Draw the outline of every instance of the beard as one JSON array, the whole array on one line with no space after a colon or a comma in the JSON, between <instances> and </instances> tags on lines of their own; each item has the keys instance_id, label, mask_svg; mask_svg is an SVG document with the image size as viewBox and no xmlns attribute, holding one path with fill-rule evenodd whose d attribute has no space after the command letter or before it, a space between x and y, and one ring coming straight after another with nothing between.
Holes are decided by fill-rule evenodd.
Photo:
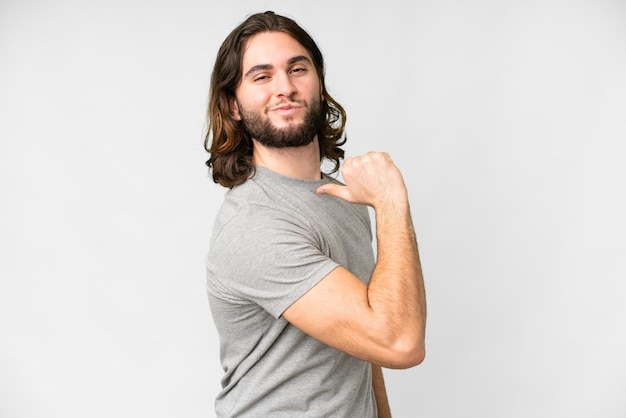
<instances>
[{"instance_id":1,"label":"beard","mask_svg":"<svg viewBox=\"0 0 626 418\"><path fill-rule=\"evenodd\" d=\"M244 109L239 102L238 105L243 129L253 138L262 144L268 147L278 148L297 147L307 145L312 142L322 125L323 119L321 112L320 99L315 99L310 103L310 107L304 102L306 113L304 119L301 123L290 122L287 126L281 128L275 127L267 116L263 116L260 112L250 111Z\"/></svg>"}]
</instances>

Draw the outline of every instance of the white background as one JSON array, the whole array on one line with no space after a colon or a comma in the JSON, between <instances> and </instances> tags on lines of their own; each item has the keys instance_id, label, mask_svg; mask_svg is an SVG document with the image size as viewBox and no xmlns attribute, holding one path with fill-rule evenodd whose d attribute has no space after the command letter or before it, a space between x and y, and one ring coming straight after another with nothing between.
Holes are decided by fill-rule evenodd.
<instances>
[{"instance_id":1,"label":"white background","mask_svg":"<svg viewBox=\"0 0 626 418\"><path fill-rule=\"evenodd\" d=\"M209 181L202 144L210 73L220 42L250 13L270 9L295 19L316 38L327 61L327 88L348 111L348 156L372 150L388 151L406 176L422 258L428 297L427 358L422 365L406 371L384 371L394 417L568 417L621 418L626 416L625 255L626 3L617 0L559 1L286 1L115 0L104 2L69 0L0 0L0 418L211 417L221 374L216 334L211 320L204 287L204 262L212 221L225 190Z\"/></svg>"}]
</instances>

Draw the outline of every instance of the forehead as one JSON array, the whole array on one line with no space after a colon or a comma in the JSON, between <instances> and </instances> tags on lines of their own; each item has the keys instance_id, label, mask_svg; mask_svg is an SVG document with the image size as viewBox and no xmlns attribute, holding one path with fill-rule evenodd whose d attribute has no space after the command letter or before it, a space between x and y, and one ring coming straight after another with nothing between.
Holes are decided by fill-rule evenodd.
<instances>
[{"instance_id":1,"label":"forehead","mask_svg":"<svg viewBox=\"0 0 626 418\"><path fill-rule=\"evenodd\" d=\"M312 58L309 53L297 40L287 33L279 32L262 32L251 37L247 42L244 51L242 64L242 68L244 75L251 67L259 65L269 65L274 66L285 65L289 59L298 56L304 56L309 58L312 63Z\"/></svg>"}]
</instances>

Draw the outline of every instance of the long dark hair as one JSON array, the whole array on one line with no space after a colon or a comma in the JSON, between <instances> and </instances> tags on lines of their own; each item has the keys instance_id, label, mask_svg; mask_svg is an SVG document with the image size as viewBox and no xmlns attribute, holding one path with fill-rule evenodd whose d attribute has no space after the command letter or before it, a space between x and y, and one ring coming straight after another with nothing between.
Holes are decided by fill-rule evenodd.
<instances>
[{"instance_id":1,"label":"long dark hair","mask_svg":"<svg viewBox=\"0 0 626 418\"><path fill-rule=\"evenodd\" d=\"M321 52L309 34L291 19L268 11L250 16L229 34L219 49L212 73L208 107L208 129L205 137L204 146L211 156L206 163L211 170L214 182L229 188L244 182L253 175L255 169L252 160L252 140L247 133L231 115L229 104L230 100L235 97L235 91L242 78L242 65L244 49L249 38L261 32L283 32L291 36L301 44L311 55L322 89L321 110L326 119L317 133L320 151L320 160L327 159L334 163L331 173L336 172L344 155L341 147L345 142L344 132L346 120L346 112L328 93L324 81L324 64Z\"/></svg>"}]
</instances>

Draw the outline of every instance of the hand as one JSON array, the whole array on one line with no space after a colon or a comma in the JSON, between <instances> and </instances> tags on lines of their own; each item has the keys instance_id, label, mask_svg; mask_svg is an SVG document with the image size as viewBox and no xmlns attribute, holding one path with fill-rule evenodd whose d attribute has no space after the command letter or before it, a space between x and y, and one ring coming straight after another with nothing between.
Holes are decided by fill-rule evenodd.
<instances>
[{"instance_id":1,"label":"hand","mask_svg":"<svg viewBox=\"0 0 626 418\"><path fill-rule=\"evenodd\" d=\"M380 206L404 202L408 200L406 187L402 175L387 153L381 152L370 152L361 156L346 158L341 171L345 185L329 184L322 185L317 189L317 193L331 195L353 203L369 205L376 209Z\"/></svg>"}]
</instances>

